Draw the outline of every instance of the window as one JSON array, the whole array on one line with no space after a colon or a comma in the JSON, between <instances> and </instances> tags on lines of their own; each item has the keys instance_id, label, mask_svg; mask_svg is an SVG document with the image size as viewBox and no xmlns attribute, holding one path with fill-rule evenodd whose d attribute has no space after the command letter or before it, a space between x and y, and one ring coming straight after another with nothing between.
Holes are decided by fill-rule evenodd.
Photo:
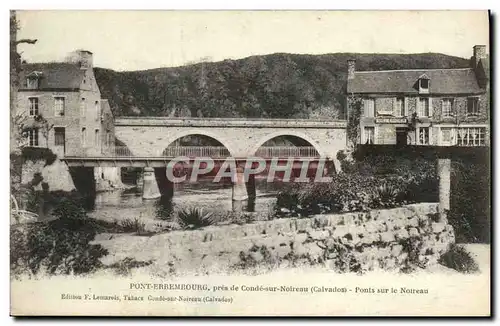
<instances>
[{"instance_id":1,"label":"window","mask_svg":"<svg viewBox=\"0 0 500 326\"><path fill-rule=\"evenodd\" d=\"M106 146L110 146L111 144L111 134L109 130L107 130L106 133Z\"/></svg>"},{"instance_id":2,"label":"window","mask_svg":"<svg viewBox=\"0 0 500 326\"><path fill-rule=\"evenodd\" d=\"M430 140L429 131L429 127L421 127L419 128L418 129L418 143L421 145L429 145L429 138Z\"/></svg>"},{"instance_id":3,"label":"window","mask_svg":"<svg viewBox=\"0 0 500 326\"><path fill-rule=\"evenodd\" d=\"M82 147L85 147L86 145L86 129L84 126L81 131L81 141Z\"/></svg>"},{"instance_id":4,"label":"window","mask_svg":"<svg viewBox=\"0 0 500 326\"><path fill-rule=\"evenodd\" d=\"M95 101L95 108L96 116L96 120L97 122L100 118L101 113L99 101Z\"/></svg>"},{"instance_id":5,"label":"window","mask_svg":"<svg viewBox=\"0 0 500 326\"><path fill-rule=\"evenodd\" d=\"M29 103L29 116L34 116L39 115L39 102L37 97L30 97L29 99L28 97Z\"/></svg>"},{"instance_id":6,"label":"window","mask_svg":"<svg viewBox=\"0 0 500 326\"><path fill-rule=\"evenodd\" d=\"M80 108L81 116L84 117L86 113L86 105L85 98L81 98Z\"/></svg>"},{"instance_id":7,"label":"window","mask_svg":"<svg viewBox=\"0 0 500 326\"><path fill-rule=\"evenodd\" d=\"M364 144L374 144L375 142L375 134L374 136L375 128L373 127L365 127L364 130Z\"/></svg>"},{"instance_id":8,"label":"window","mask_svg":"<svg viewBox=\"0 0 500 326\"><path fill-rule=\"evenodd\" d=\"M39 81L38 77L28 77L27 80L27 88L30 89L38 89L39 87Z\"/></svg>"},{"instance_id":9,"label":"window","mask_svg":"<svg viewBox=\"0 0 500 326\"><path fill-rule=\"evenodd\" d=\"M418 112L418 116L423 117L428 117L429 115L429 98L419 98Z\"/></svg>"},{"instance_id":10,"label":"window","mask_svg":"<svg viewBox=\"0 0 500 326\"><path fill-rule=\"evenodd\" d=\"M445 117L453 117L453 99L443 99L442 102L442 116Z\"/></svg>"},{"instance_id":11,"label":"window","mask_svg":"<svg viewBox=\"0 0 500 326\"><path fill-rule=\"evenodd\" d=\"M100 129L95 129L94 142L95 146L98 147L100 145L99 130Z\"/></svg>"},{"instance_id":12,"label":"window","mask_svg":"<svg viewBox=\"0 0 500 326\"><path fill-rule=\"evenodd\" d=\"M397 98L395 104L395 113L394 111L395 116L397 116L401 117L406 116L405 107L405 99L403 98Z\"/></svg>"},{"instance_id":13,"label":"window","mask_svg":"<svg viewBox=\"0 0 500 326\"><path fill-rule=\"evenodd\" d=\"M35 129L29 129L28 132L29 146L31 146L35 147L39 146L39 135L38 137L39 132L38 128L33 128Z\"/></svg>"},{"instance_id":14,"label":"window","mask_svg":"<svg viewBox=\"0 0 500 326\"><path fill-rule=\"evenodd\" d=\"M430 83L429 79L425 76L419 79L419 92L422 93L429 93L429 87Z\"/></svg>"},{"instance_id":15,"label":"window","mask_svg":"<svg viewBox=\"0 0 500 326\"><path fill-rule=\"evenodd\" d=\"M63 127L55 127L54 130L54 134L55 136L54 141L54 145L57 146L64 146L65 144L65 128Z\"/></svg>"},{"instance_id":16,"label":"window","mask_svg":"<svg viewBox=\"0 0 500 326\"><path fill-rule=\"evenodd\" d=\"M485 146L485 128L477 127L472 128L457 128L457 146Z\"/></svg>"},{"instance_id":17,"label":"window","mask_svg":"<svg viewBox=\"0 0 500 326\"><path fill-rule=\"evenodd\" d=\"M55 116L64 116L65 112L65 98L63 97L54 97L55 109Z\"/></svg>"},{"instance_id":18,"label":"window","mask_svg":"<svg viewBox=\"0 0 500 326\"><path fill-rule=\"evenodd\" d=\"M364 116L367 117L374 117L375 107L375 100L373 99L365 99L364 102Z\"/></svg>"},{"instance_id":19,"label":"window","mask_svg":"<svg viewBox=\"0 0 500 326\"><path fill-rule=\"evenodd\" d=\"M441 145L448 146L453 144L453 129L451 128L441 128Z\"/></svg>"},{"instance_id":20,"label":"window","mask_svg":"<svg viewBox=\"0 0 500 326\"><path fill-rule=\"evenodd\" d=\"M467 115L474 116L478 115L479 113L479 99L476 97L471 97L467 99Z\"/></svg>"}]
</instances>

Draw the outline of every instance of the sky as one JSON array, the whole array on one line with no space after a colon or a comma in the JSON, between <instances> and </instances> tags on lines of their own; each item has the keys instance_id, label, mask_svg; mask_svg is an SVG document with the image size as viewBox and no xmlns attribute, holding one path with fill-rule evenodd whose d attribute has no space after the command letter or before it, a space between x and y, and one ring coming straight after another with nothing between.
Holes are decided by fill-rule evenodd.
<instances>
[{"instance_id":1,"label":"sky","mask_svg":"<svg viewBox=\"0 0 500 326\"><path fill-rule=\"evenodd\" d=\"M477 44L489 45L488 15L486 11L89 11L17 11L20 27L18 38L38 38L36 45L20 45L19 51L27 62L42 62L63 60L68 53L76 49L90 50L94 55L94 66L119 70L141 70L162 67L178 66L199 61L218 61L279 52L309 54L319 54L340 52L385 53L415 53L434 52L468 58L472 55L472 47Z\"/></svg>"}]
</instances>

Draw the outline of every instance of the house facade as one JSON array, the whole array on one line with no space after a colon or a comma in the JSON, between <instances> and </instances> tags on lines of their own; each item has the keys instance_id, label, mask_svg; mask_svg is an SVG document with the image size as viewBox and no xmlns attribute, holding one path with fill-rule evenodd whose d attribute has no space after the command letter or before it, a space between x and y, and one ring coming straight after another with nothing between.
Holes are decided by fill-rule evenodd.
<instances>
[{"instance_id":1,"label":"house facade","mask_svg":"<svg viewBox=\"0 0 500 326\"><path fill-rule=\"evenodd\" d=\"M450 69L422 69L375 71L356 71L355 60L348 60L347 100L349 104L348 115L359 115L359 130L357 144L460 146L489 146L489 126L490 110L489 59L484 45L475 45L473 49L473 55L470 68ZM358 102L358 112L353 111L353 102Z\"/></svg>"},{"instance_id":2,"label":"house facade","mask_svg":"<svg viewBox=\"0 0 500 326\"><path fill-rule=\"evenodd\" d=\"M59 62L24 64L17 101L18 114L26 117L25 125L27 134L26 145L36 147L48 147L60 157L69 156L93 156L100 155L114 146L113 116L107 100L101 99L101 94L94 75L93 66L93 53L83 50L78 50L71 54L66 62Z\"/></svg>"}]
</instances>

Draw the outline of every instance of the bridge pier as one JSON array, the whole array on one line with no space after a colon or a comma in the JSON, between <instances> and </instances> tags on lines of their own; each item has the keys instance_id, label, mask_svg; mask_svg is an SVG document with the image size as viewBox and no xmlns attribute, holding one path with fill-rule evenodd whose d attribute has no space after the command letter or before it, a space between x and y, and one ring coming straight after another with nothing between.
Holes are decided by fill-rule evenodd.
<instances>
[{"instance_id":1,"label":"bridge pier","mask_svg":"<svg viewBox=\"0 0 500 326\"><path fill-rule=\"evenodd\" d=\"M240 212L244 211L247 204L249 198L247 190L247 186L245 182L243 168L239 165L236 170L234 180L233 178L232 195L232 203L233 211Z\"/></svg>"},{"instance_id":2,"label":"bridge pier","mask_svg":"<svg viewBox=\"0 0 500 326\"><path fill-rule=\"evenodd\" d=\"M143 193L142 198L147 200L160 198L161 196L156 179L154 171L154 168L149 167L145 167L143 171Z\"/></svg>"},{"instance_id":3,"label":"bridge pier","mask_svg":"<svg viewBox=\"0 0 500 326\"><path fill-rule=\"evenodd\" d=\"M76 189L85 199L85 208L89 209L93 208L95 204L96 194L96 182L93 167L70 167L69 171Z\"/></svg>"}]
</instances>

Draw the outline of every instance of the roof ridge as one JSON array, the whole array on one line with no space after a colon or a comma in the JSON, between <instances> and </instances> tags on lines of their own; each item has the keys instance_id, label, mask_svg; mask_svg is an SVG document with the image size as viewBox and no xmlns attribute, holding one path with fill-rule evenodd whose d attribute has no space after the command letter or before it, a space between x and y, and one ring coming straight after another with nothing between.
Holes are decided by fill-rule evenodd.
<instances>
[{"instance_id":1,"label":"roof ridge","mask_svg":"<svg viewBox=\"0 0 500 326\"><path fill-rule=\"evenodd\" d=\"M473 68L435 68L433 69L402 69L388 70L384 70L364 71L355 71L355 73L368 73L387 72L406 72L429 71L435 71L442 70L446 71L457 70L473 70Z\"/></svg>"}]
</instances>

